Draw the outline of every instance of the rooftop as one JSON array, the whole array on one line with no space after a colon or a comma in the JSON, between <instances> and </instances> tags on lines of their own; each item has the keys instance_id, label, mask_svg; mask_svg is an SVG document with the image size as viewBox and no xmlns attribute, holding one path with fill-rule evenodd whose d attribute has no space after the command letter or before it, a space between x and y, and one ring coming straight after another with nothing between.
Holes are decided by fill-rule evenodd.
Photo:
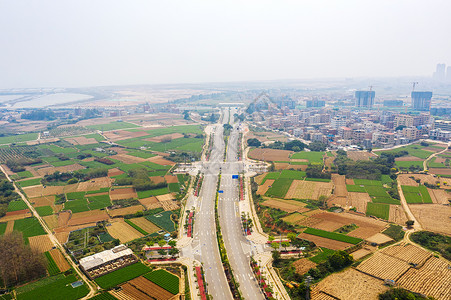
<instances>
[{"instance_id":1,"label":"rooftop","mask_svg":"<svg viewBox=\"0 0 451 300\"><path fill-rule=\"evenodd\" d=\"M132 255L133 251L124 245L120 245L108 250L106 250L86 257L79 260L80 265L86 270L89 270L96 267L111 261L113 261L124 256Z\"/></svg>"}]
</instances>

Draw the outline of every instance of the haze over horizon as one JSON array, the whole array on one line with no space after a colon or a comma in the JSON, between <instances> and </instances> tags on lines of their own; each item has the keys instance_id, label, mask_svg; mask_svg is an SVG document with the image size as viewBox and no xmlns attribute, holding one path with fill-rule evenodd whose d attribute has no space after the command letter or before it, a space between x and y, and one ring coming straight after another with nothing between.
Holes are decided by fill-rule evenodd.
<instances>
[{"instance_id":1,"label":"haze over horizon","mask_svg":"<svg viewBox=\"0 0 451 300\"><path fill-rule=\"evenodd\" d=\"M427 1L378 1L356 0L341 2L331 0L317 1L220 1L57 1L44 0L40 1L4 1L0 3L0 88L55 87L76 87L85 86L246 81L292 79L367 77L431 76L437 63L451 64L451 41L448 37L451 20L448 15L451 10L451 2L443 0Z\"/></svg>"}]
</instances>

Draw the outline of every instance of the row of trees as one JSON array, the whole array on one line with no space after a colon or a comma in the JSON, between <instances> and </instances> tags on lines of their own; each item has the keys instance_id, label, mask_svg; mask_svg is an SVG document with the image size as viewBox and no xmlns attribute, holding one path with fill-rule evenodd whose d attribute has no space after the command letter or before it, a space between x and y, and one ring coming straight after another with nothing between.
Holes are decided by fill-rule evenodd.
<instances>
[{"instance_id":1,"label":"row of trees","mask_svg":"<svg viewBox=\"0 0 451 300\"><path fill-rule=\"evenodd\" d=\"M325 151L327 147L328 146L324 143L320 142L313 142L308 145L307 145L302 142L298 140L292 140L294 141L287 142L285 143L280 141L276 141L273 143L268 145L264 145L265 148L285 150L289 150L291 151L298 152L303 150L306 148L312 151ZM261 147L262 143L256 138L252 138L247 140L247 142L248 146L253 147Z\"/></svg>"},{"instance_id":2,"label":"row of trees","mask_svg":"<svg viewBox=\"0 0 451 300\"><path fill-rule=\"evenodd\" d=\"M394 167L395 159L395 155L391 153L383 153L378 157L374 159L367 161L357 160L359 161L354 161L348 158L346 151L342 150L338 150L334 163L337 168L338 174L342 175L346 175L350 178L358 178L365 179L380 180L382 174L389 175Z\"/></svg>"},{"instance_id":3,"label":"row of trees","mask_svg":"<svg viewBox=\"0 0 451 300\"><path fill-rule=\"evenodd\" d=\"M104 177L108 175L108 170L103 168L94 169L82 172L78 171L74 172L61 172L57 171L52 174L46 175L44 177L41 181L43 185L50 185L56 182L66 182L69 184L77 183L79 181L86 181L95 178Z\"/></svg>"},{"instance_id":4,"label":"row of trees","mask_svg":"<svg viewBox=\"0 0 451 300\"><path fill-rule=\"evenodd\" d=\"M38 158L28 158L22 157L24 158L15 159L6 161L6 164L10 170L11 169L14 172L20 172L25 171L25 166L41 163L42 163L42 159Z\"/></svg>"},{"instance_id":5,"label":"row of trees","mask_svg":"<svg viewBox=\"0 0 451 300\"><path fill-rule=\"evenodd\" d=\"M152 182L149 177L148 170L144 168L134 169L129 171L129 177L123 178L119 178L114 182L118 185L133 185L136 191L142 191L166 187L167 183L163 182L157 183Z\"/></svg>"}]
</instances>

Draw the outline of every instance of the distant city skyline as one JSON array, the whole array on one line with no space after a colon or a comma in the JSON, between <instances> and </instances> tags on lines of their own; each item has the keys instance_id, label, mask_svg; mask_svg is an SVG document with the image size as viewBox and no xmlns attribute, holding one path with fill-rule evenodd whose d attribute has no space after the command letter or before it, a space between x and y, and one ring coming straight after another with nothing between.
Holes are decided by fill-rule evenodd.
<instances>
[{"instance_id":1,"label":"distant city skyline","mask_svg":"<svg viewBox=\"0 0 451 300\"><path fill-rule=\"evenodd\" d=\"M382 1L359 0L339 1L225 1L120 1L61 1L47 0L37 1L0 1L0 88L73 87L112 85L224 82L301 79L418 76L430 77L437 63L451 64L451 39L447 38L451 24L451 2L442 0Z\"/></svg>"}]
</instances>

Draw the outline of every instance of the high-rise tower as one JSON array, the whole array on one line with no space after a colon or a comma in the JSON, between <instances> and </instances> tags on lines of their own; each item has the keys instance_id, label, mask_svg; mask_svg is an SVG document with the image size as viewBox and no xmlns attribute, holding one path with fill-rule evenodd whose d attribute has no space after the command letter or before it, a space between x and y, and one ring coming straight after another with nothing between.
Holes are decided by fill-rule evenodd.
<instances>
[{"instance_id":1,"label":"high-rise tower","mask_svg":"<svg viewBox=\"0 0 451 300\"><path fill-rule=\"evenodd\" d=\"M372 108L374 104L375 92L376 91L356 91L355 94L355 106L357 107L361 107Z\"/></svg>"},{"instance_id":2,"label":"high-rise tower","mask_svg":"<svg viewBox=\"0 0 451 300\"><path fill-rule=\"evenodd\" d=\"M425 111L429 111L430 109L431 104L432 92L426 91L413 91L411 92L412 104L412 108L415 110Z\"/></svg>"},{"instance_id":3,"label":"high-rise tower","mask_svg":"<svg viewBox=\"0 0 451 300\"><path fill-rule=\"evenodd\" d=\"M437 64L436 69L436 70L433 74L433 79L439 81L444 81L445 79L445 74L446 64Z\"/></svg>"}]
</instances>

